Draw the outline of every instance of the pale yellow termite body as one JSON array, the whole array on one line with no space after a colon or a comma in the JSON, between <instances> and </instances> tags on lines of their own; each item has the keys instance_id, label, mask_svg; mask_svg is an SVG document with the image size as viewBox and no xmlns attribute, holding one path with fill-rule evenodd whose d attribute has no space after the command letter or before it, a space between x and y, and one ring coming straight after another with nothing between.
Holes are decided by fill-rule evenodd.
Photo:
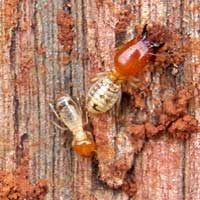
<instances>
[{"instance_id":1,"label":"pale yellow termite body","mask_svg":"<svg viewBox=\"0 0 200 200\"><path fill-rule=\"evenodd\" d=\"M125 78L119 74L114 70L111 72L105 73L103 77L101 77L92 85L87 94L86 101L86 107L88 111L88 112L96 114L102 113L106 112L112 108L114 104L118 101L120 101L121 93L121 86L123 81L124 83Z\"/></svg>"},{"instance_id":2,"label":"pale yellow termite body","mask_svg":"<svg viewBox=\"0 0 200 200\"><path fill-rule=\"evenodd\" d=\"M58 119L72 132L73 136L73 141L72 145L75 152L79 154L84 156L88 156L92 154L91 153L95 151L95 144L91 136L91 133L83 130L83 126L82 113L80 108L73 100L69 95L65 95L56 100L55 110L52 104L50 104L50 106L53 111ZM61 129L63 129L62 126Z\"/></svg>"}]
</instances>

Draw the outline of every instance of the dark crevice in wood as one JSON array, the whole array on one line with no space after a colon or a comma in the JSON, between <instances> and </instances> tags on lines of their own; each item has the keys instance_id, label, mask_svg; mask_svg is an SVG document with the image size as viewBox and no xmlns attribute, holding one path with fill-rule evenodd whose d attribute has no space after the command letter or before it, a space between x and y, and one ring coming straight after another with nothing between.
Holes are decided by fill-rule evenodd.
<instances>
[{"instance_id":1,"label":"dark crevice in wood","mask_svg":"<svg viewBox=\"0 0 200 200\"><path fill-rule=\"evenodd\" d=\"M126 92L122 92L122 95L120 105L120 113L124 114L128 111L129 111L132 106L131 105L130 107L132 98L130 94Z\"/></svg>"},{"instance_id":2,"label":"dark crevice in wood","mask_svg":"<svg viewBox=\"0 0 200 200\"><path fill-rule=\"evenodd\" d=\"M184 20L184 0L180 0L180 10L179 8L180 12L180 34L183 35L184 33L183 18Z\"/></svg>"},{"instance_id":3,"label":"dark crevice in wood","mask_svg":"<svg viewBox=\"0 0 200 200\"><path fill-rule=\"evenodd\" d=\"M28 150L27 146L25 144L26 141L28 141L29 137L28 133L24 133L24 134L20 136L19 141L19 145L17 145L16 150L17 155L18 157L17 164L20 165L23 158L25 158L26 154L27 151L25 150Z\"/></svg>"},{"instance_id":4,"label":"dark crevice in wood","mask_svg":"<svg viewBox=\"0 0 200 200\"><path fill-rule=\"evenodd\" d=\"M67 5L70 4L71 4L71 0L65 0L64 3L64 10L69 14L73 13L72 12L71 7Z\"/></svg>"},{"instance_id":5,"label":"dark crevice in wood","mask_svg":"<svg viewBox=\"0 0 200 200\"><path fill-rule=\"evenodd\" d=\"M55 134L52 138L53 142L52 143L52 155L53 153L52 160L53 165L52 168L52 185L55 186L55 178L56 180L55 174L55 170L56 172L55 167L55 159L56 161L55 156L55 140L56 136ZM52 187L52 199L55 199L55 194L56 196L55 191L55 187Z\"/></svg>"},{"instance_id":6,"label":"dark crevice in wood","mask_svg":"<svg viewBox=\"0 0 200 200\"><path fill-rule=\"evenodd\" d=\"M10 53L9 51L10 57L10 66L12 77L14 91L13 92L13 102L14 110L13 114L14 124L14 139L16 150L16 161L17 165L19 165L21 158L21 152L20 152L18 147L19 143L19 95L17 90L16 79L17 81L16 64L16 33L18 30L18 25L20 24L17 24L17 27L13 28L12 32L11 33L11 38Z\"/></svg>"},{"instance_id":7,"label":"dark crevice in wood","mask_svg":"<svg viewBox=\"0 0 200 200\"><path fill-rule=\"evenodd\" d=\"M108 186L105 184L107 183L105 183L99 179L99 166L98 168L99 163L97 159L98 158L93 157L92 160L91 169L92 167L92 190L95 191L97 187L98 188L101 188L108 189Z\"/></svg>"},{"instance_id":8,"label":"dark crevice in wood","mask_svg":"<svg viewBox=\"0 0 200 200\"><path fill-rule=\"evenodd\" d=\"M120 44L121 46L126 37L126 32L119 32L121 33L116 33L115 38L115 46L116 48L120 46Z\"/></svg>"},{"instance_id":9,"label":"dark crevice in wood","mask_svg":"<svg viewBox=\"0 0 200 200\"><path fill-rule=\"evenodd\" d=\"M182 158L182 191L183 199L187 198L186 197L186 151L187 153L186 149L187 145L186 147L186 141L183 141ZM179 27L180 31L180 34L183 35L184 33L183 19L184 17L184 0L180 0L180 28ZM183 80L184 74L183 65L182 67L182 71L181 76L179 76L180 81L179 79L178 81L181 82L181 77ZM175 81L176 84L178 82L176 81ZM183 46L183 43L182 44Z\"/></svg>"},{"instance_id":10,"label":"dark crevice in wood","mask_svg":"<svg viewBox=\"0 0 200 200\"><path fill-rule=\"evenodd\" d=\"M119 133L121 128L123 127L124 129L124 125L122 125L122 120L123 122L125 117L126 119L126 114L130 113L131 107L133 107L129 105L131 105L131 97L132 99L131 95L126 92L122 92L121 100L120 103L119 108L116 109L115 121L116 123L116 133ZM117 146L116 147L117 149Z\"/></svg>"},{"instance_id":11,"label":"dark crevice in wood","mask_svg":"<svg viewBox=\"0 0 200 200\"><path fill-rule=\"evenodd\" d=\"M115 46L116 48L120 46L120 44L121 46L126 37L126 31L122 31L124 32L115 32Z\"/></svg>"},{"instance_id":12,"label":"dark crevice in wood","mask_svg":"<svg viewBox=\"0 0 200 200\"><path fill-rule=\"evenodd\" d=\"M77 21L78 17L78 12L75 12L74 17L75 15L75 19L73 19L74 21L74 29L76 34L74 42L76 39L76 43L80 42L78 40L78 32L79 34L78 29L78 25L77 23L78 19ZM73 78L73 61L70 65L70 84L71 82L70 86L71 84L70 89L70 95L73 96L73 88L74 88L72 80ZM77 8L77 4L78 4L76 0L74 0L74 7L75 5L74 11L75 11L79 10ZM74 48L76 52L77 50L77 45L76 47L74 43L73 42L73 46L72 53L74 50ZM79 53L77 56L77 61L79 58Z\"/></svg>"},{"instance_id":13,"label":"dark crevice in wood","mask_svg":"<svg viewBox=\"0 0 200 200\"><path fill-rule=\"evenodd\" d=\"M81 62L83 69L83 88L84 92L86 90L86 86L85 84L86 80L85 75L86 75L85 73L86 69L85 65L86 67L86 61L85 63L86 58L85 58L87 54L86 41L86 34L87 26L86 28L87 22L85 12L84 0L82 0L81 3L82 7L81 5L82 11L82 23L81 25L83 38L82 43L82 47L83 49Z\"/></svg>"},{"instance_id":14,"label":"dark crevice in wood","mask_svg":"<svg viewBox=\"0 0 200 200\"><path fill-rule=\"evenodd\" d=\"M65 77L64 75L64 77L64 91L70 94L71 96L73 93L72 77L72 62L70 62L64 70ZM69 5L68 7L67 4L71 4L71 0L65 0L64 3L63 8L65 12L66 10L67 14L72 15L72 9ZM70 58L72 55L73 50L72 48L72 53L71 51L68 55ZM68 70L67 70L69 67L69 75L67 72ZM67 86L69 87L65 87L65 86Z\"/></svg>"},{"instance_id":15,"label":"dark crevice in wood","mask_svg":"<svg viewBox=\"0 0 200 200\"><path fill-rule=\"evenodd\" d=\"M169 0L166 0L166 26L170 27L168 26L170 25L169 22L169 18L167 14L169 13L169 2L170 4Z\"/></svg>"},{"instance_id":16,"label":"dark crevice in wood","mask_svg":"<svg viewBox=\"0 0 200 200\"><path fill-rule=\"evenodd\" d=\"M39 97L40 91L40 83L41 85L39 78L39 67L37 61L38 54L37 53L37 45L38 41L37 36L37 26L36 28L37 22L37 5L38 1L36 0L34 1L33 12L33 20L34 24L33 29L34 36L33 41L34 39L34 45L33 60L35 68L35 75L36 83L37 99L37 105L34 106L37 106L38 124L38 129L37 127L38 133L39 140L41 137L41 119L40 102L40 95ZM38 151L41 152L41 148L39 144L38 147ZM40 160L40 154L38 154L38 159L36 160ZM38 162L38 167L40 170L40 162Z\"/></svg>"},{"instance_id":17,"label":"dark crevice in wood","mask_svg":"<svg viewBox=\"0 0 200 200\"><path fill-rule=\"evenodd\" d=\"M54 134L52 137L52 150L51 148L52 154L52 167L51 171L52 176L51 177L52 181L52 185L54 186L51 191L52 193L52 199L55 199L56 197L56 188L58 187L55 187L56 183L56 179L59 177L55 177L56 175L56 157L60 154L58 153L57 155L56 148L56 140L57 134ZM54 61L51 61L52 73L52 89L53 99L55 102L56 96L56 92L57 88L56 86L57 82L55 74L56 70L56 64L55 66ZM47 28L49 31L51 36L50 37L52 40L53 42L54 37L54 33L52 25L49 23ZM47 16L50 15L52 15L52 13L54 10L54 8L52 8L52 11L50 12L48 12ZM52 55L51 55L54 59L54 51L52 51ZM52 6L53 7L53 1L51 1ZM39 138L41 138L41 135L39 135ZM56 133L56 131L54 128L55 131L54 133ZM53 47L53 45L51 44L52 46L50 47ZM45 56L44 59L45 60L46 60ZM50 16L49 18L51 18ZM57 127L53 127L55 128ZM39 77L39 74L38 75ZM45 80L46 82L46 79ZM45 88L46 90L46 87Z\"/></svg>"},{"instance_id":18,"label":"dark crevice in wood","mask_svg":"<svg viewBox=\"0 0 200 200\"><path fill-rule=\"evenodd\" d=\"M121 193L122 193L122 192L121 188L120 188L113 190L113 195L112 199L115 200L117 196Z\"/></svg>"}]
</instances>

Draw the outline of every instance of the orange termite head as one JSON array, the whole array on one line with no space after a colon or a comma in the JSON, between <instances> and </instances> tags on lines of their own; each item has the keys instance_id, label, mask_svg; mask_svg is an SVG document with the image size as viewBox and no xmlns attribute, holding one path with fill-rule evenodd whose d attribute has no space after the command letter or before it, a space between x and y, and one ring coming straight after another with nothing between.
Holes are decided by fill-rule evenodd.
<instances>
[{"instance_id":1,"label":"orange termite head","mask_svg":"<svg viewBox=\"0 0 200 200\"><path fill-rule=\"evenodd\" d=\"M147 24L146 23L143 29L142 35L142 39L135 39L130 41L122 46L116 53L114 60L116 71L122 75L127 77L136 75L142 71L144 67L148 64L152 56L151 51L156 48L160 48L165 44L163 43L161 44L149 41L148 38Z\"/></svg>"},{"instance_id":2,"label":"orange termite head","mask_svg":"<svg viewBox=\"0 0 200 200\"><path fill-rule=\"evenodd\" d=\"M91 135L91 133L87 131L83 132L88 136L85 138L80 140L74 139L72 146L73 146L73 150L78 154L82 156L92 156L94 153L96 149L96 145L93 139L90 135Z\"/></svg>"}]
</instances>

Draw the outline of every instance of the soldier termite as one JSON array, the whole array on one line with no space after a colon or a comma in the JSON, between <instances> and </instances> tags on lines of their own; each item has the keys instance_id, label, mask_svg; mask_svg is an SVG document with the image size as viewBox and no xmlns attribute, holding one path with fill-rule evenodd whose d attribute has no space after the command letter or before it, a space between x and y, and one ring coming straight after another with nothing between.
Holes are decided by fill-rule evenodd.
<instances>
[{"instance_id":1,"label":"soldier termite","mask_svg":"<svg viewBox=\"0 0 200 200\"><path fill-rule=\"evenodd\" d=\"M121 87L122 83L128 80L131 80L133 86L136 86L137 80L134 76L141 72L143 69L149 62L152 56L152 49L163 47L164 43L160 44L148 41L147 23L143 28L142 39L135 39L130 41L122 46L116 53L114 60L115 68L110 72L105 72L101 73L97 76L98 80L92 85L88 92L86 99L86 107L88 112L97 114L106 112L111 109L116 102L120 100L121 94Z\"/></svg>"},{"instance_id":2,"label":"soldier termite","mask_svg":"<svg viewBox=\"0 0 200 200\"><path fill-rule=\"evenodd\" d=\"M63 96L58 99L57 99L55 107L51 104L49 104L50 108L51 108L55 115L65 126L66 127L61 127L53 121L54 125L55 125L61 129L65 129L67 128L71 131L73 135L73 139L72 146L74 151L78 154L84 156L90 156L95 150L95 143L92 137L92 134L88 131L84 131L83 128L83 124L81 108L75 102L69 95L65 95L67 96Z\"/></svg>"}]
</instances>

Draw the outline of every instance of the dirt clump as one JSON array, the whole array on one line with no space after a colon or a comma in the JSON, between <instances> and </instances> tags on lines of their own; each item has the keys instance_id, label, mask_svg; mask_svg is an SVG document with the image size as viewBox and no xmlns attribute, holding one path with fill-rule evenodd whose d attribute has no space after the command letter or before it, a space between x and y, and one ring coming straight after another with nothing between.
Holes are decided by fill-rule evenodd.
<instances>
[{"instance_id":1,"label":"dirt clump","mask_svg":"<svg viewBox=\"0 0 200 200\"><path fill-rule=\"evenodd\" d=\"M34 186L28 179L28 158L24 158L21 163L14 172L0 171L0 199L5 200L17 200L15 199L22 200L26 199L29 200L44 200L46 195L48 191L47 182L43 179L38 180L36 184Z\"/></svg>"},{"instance_id":2,"label":"dirt clump","mask_svg":"<svg viewBox=\"0 0 200 200\"><path fill-rule=\"evenodd\" d=\"M59 42L63 45L63 51L70 53L72 50L73 42L75 35L75 33L73 29L74 25L74 24L73 20L70 14L68 14L63 10L59 10L57 13L57 22L59 29L58 38Z\"/></svg>"},{"instance_id":3,"label":"dirt clump","mask_svg":"<svg viewBox=\"0 0 200 200\"><path fill-rule=\"evenodd\" d=\"M131 6L129 5L127 5L124 9L120 10L121 11L117 14L117 18L118 20L116 24L115 30L116 34L125 32L127 27L130 23L133 20L134 16L132 12Z\"/></svg>"},{"instance_id":4,"label":"dirt clump","mask_svg":"<svg viewBox=\"0 0 200 200\"><path fill-rule=\"evenodd\" d=\"M187 114L173 122L169 128L168 129L168 133L175 138L186 139L190 136L190 133L198 131L198 122L195 118L188 114Z\"/></svg>"},{"instance_id":5,"label":"dirt clump","mask_svg":"<svg viewBox=\"0 0 200 200\"><path fill-rule=\"evenodd\" d=\"M192 95L187 89L180 89L177 93L171 94L167 97L166 95L161 95L162 103L162 109L152 114L146 111L147 110L141 111L146 113L148 117L144 122L139 123L135 120L139 117L130 115L126 122L126 132L132 136L134 141L137 137L137 139L146 138L151 138L162 134L167 131L169 135L174 138L181 139L187 139L191 133L199 130L198 121L188 112L188 108Z\"/></svg>"},{"instance_id":6,"label":"dirt clump","mask_svg":"<svg viewBox=\"0 0 200 200\"><path fill-rule=\"evenodd\" d=\"M131 197L135 196L135 195L137 191L137 186L135 181L131 179L126 179L123 184L122 186L122 190L127 194L129 194L127 195Z\"/></svg>"},{"instance_id":7,"label":"dirt clump","mask_svg":"<svg viewBox=\"0 0 200 200\"><path fill-rule=\"evenodd\" d=\"M5 0L4 7L2 7L4 13L5 19L5 29L6 37L5 37L7 41L11 39L11 30L17 26L18 19L20 18L20 14L18 12L17 8L20 2L22 2L22 0L7 0L6 2Z\"/></svg>"}]
</instances>

